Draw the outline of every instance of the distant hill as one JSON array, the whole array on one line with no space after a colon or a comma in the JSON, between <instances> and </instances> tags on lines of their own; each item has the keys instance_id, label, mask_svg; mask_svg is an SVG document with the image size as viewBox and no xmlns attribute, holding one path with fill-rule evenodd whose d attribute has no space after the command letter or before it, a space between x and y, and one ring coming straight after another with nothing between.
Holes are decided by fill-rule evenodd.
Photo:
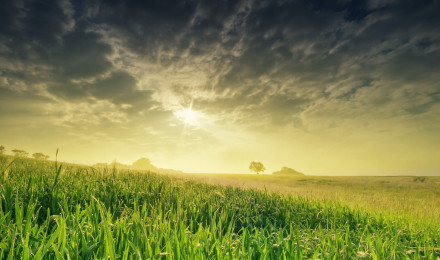
<instances>
[{"instance_id":1,"label":"distant hill","mask_svg":"<svg viewBox=\"0 0 440 260\"><path fill-rule=\"evenodd\" d=\"M95 167L102 168L108 168L115 167L119 169L126 169L143 170L147 170L158 173L172 174L176 174L176 173L180 174L184 172L176 170L170 169L165 169L154 166L148 158L141 158L129 165L123 164L116 162L114 162L110 164L106 163L98 163L94 165Z\"/></svg>"},{"instance_id":2,"label":"distant hill","mask_svg":"<svg viewBox=\"0 0 440 260\"><path fill-rule=\"evenodd\" d=\"M280 171L273 172L272 174L279 175L295 175L300 176L304 175L304 174L293 169L286 167L282 167Z\"/></svg>"}]
</instances>

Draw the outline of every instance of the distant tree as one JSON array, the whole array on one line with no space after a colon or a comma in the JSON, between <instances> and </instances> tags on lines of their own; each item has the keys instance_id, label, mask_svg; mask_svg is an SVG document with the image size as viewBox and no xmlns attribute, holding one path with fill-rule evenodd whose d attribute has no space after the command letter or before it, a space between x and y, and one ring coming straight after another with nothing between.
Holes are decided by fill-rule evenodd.
<instances>
[{"instance_id":1,"label":"distant tree","mask_svg":"<svg viewBox=\"0 0 440 260\"><path fill-rule=\"evenodd\" d=\"M153 165L152 165L151 161L147 158L141 158L132 163L133 168L145 170L157 170L157 168Z\"/></svg>"},{"instance_id":2,"label":"distant tree","mask_svg":"<svg viewBox=\"0 0 440 260\"><path fill-rule=\"evenodd\" d=\"M35 153L32 155L35 159L46 160L50 157L49 156L42 153Z\"/></svg>"},{"instance_id":3,"label":"distant tree","mask_svg":"<svg viewBox=\"0 0 440 260\"><path fill-rule=\"evenodd\" d=\"M261 173L259 172L264 172L266 170L264 166L261 162L257 162L253 161L250 164L249 169L257 174Z\"/></svg>"},{"instance_id":4,"label":"distant tree","mask_svg":"<svg viewBox=\"0 0 440 260\"><path fill-rule=\"evenodd\" d=\"M2 144L0 147L0 154L3 154L5 150L5 148Z\"/></svg>"},{"instance_id":5,"label":"distant tree","mask_svg":"<svg viewBox=\"0 0 440 260\"><path fill-rule=\"evenodd\" d=\"M29 153L23 150L15 149L11 151L13 152L15 156L20 157L27 157Z\"/></svg>"}]
</instances>

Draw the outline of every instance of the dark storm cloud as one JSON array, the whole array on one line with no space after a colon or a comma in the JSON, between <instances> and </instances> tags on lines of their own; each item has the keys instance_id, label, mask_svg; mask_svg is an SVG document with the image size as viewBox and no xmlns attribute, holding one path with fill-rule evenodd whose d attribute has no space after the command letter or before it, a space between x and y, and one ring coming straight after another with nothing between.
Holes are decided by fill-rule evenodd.
<instances>
[{"instance_id":1,"label":"dark storm cloud","mask_svg":"<svg viewBox=\"0 0 440 260\"><path fill-rule=\"evenodd\" d=\"M0 37L3 41L1 56L12 65L10 66L3 64L2 69L2 74L8 77L23 80L26 85L31 85L37 83L47 83L54 93L59 93L68 98L83 95L70 83L70 79L82 79L100 75L111 68L111 64L105 57L112 51L110 46L101 42L101 36L95 33L86 31L87 27L84 23L80 23L70 31L66 31L65 25L69 22L69 18L63 11L57 1L25 1L21 3L17 1L9 3L4 2L2 12L9 14L5 16L1 15L1 25ZM32 66L37 73L33 73L27 70ZM41 72L41 68L46 69Z\"/></svg>"},{"instance_id":2,"label":"dark storm cloud","mask_svg":"<svg viewBox=\"0 0 440 260\"><path fill-rule=\"evenodd\" d=\"M1 86L17 90L35 92L36 85L44 84L49 94L68 102L86 100L91 98L108 100L116 104L125 104L135 103L147 109L151 103L151 92L136 90L137 80L133 76L114 67L109 57L113 52L113 46L105 41L102 35L94 30L95 25L85 18L89 11L87 7L75 13L75 9L80 10L78 6L73 6L67 1L2 1L0 14L0 56L2 63L0 67L0 76L3 80ZM41 86L37 89L41 93Z\"/></svg>"},{"instance_id":3,"label":"dark storm cloud","mask_svg":"<svg viewBox=\"0 0 440 260\"><path fill-rule=\"evenodd\" d=\"M30 54L37 52L45 52L50 48L56 46L58 41L57 37L63 32L63 24L68 21L59 6L56 2L42 1L3 1L0 5L0 17L1 38L3 43L18 56L23 59L29 59Z\"/></svg>"},{"instance_id":4,"label":"dark storm cloud","mask_svg":"<svg viewBox=\"0 0 440 260\"><path fill-rule=\"evenodd\" d=\"M191 55L203 55L210 51L211 47L222 41L222 32L226 21L236 14L240 1L231 0L227 1L174 1L102 1L99 6L99 11L94 19L108 26L120 36L131 50L141 55L151 58L158 59L161 64L168 65L180 57L184 51L189 51ZM161 56L159 52L164 52L170 54Z\"/></svg>"},{"instance_id":5,"label":"dark storm cloud","mask_svg":"<svg viewBox=\"0 0 440 260\"><path fill-rule=\"evenodd\" d=\"M107 44L103 43L99 34L91 32L86 32L80 28L78 28L64 35L60 48L55 50L51 54L53 64L60 77L68 79L81 79L93 77L101 74L109 70L112 66L106 57L111 53L111 47Z\"/></svg>"},{"instance_id":6,"label":"dark storm cloud","mask_svg":"<svg viewBox=\"0 0 440 260\"><path fill-rule=\"evenodd\" d=\"M129 74L125 72L118 71L113 73L109 76L92 84L90 88L92 93L98 98L103 99L111 99L113 98L118 99L125 94L135 89L136 83L136 79Z\"/></svg>"},{"instance_id":7,"label":"dark storm cloud","mask_svg":"<svg viewBox=\"0 0 440 260\"><path fill-rule=\"evenodd\" d=\"M137 80L133 76L126 72L122 71L115 71L108 76L95 82L91 84L86 86L86 87L95 98L102 99L106 99L116 104L128 104L135 108L135 109L142 110L141 106L147 102L151 105L156 103L151 100L151 91L142 90L137 90L136 83L137 85Z\"/></svg>"},{"instance_id":8,"label":"dark storm cloud","mask_svg":"<svg viewBox=\"0 0 440 260\"><path fill-rule=\"evenodd\" d=\"M233 111L242 113L243 120L255 117L255 112L266 114L273 124L293 124L299 115L317 104L332 104L333 99L344 101L334 103L350 106L355 102L363 103L366 114L377 99L365 98L369 92L379 96L401 91L410 95L396 95L382 101L379 105L420 100L426 100L400 111L411 113L428 110L438 99L423 98L438 91L438 73L440 54L438 29L440 25L439 1L331 1L210 1L206 0L171 1L2 1L0 12L0 49L2 86L13 88L44 83L49 93L65 100L79 100L86 98L109 101L117 105L132 104L130 112L152 106L151 96L163 88L174 88L162 78L159 87L148 87L144 92L139 79L142 75L135 71L128 57L160 69L179 69L198 65L207 78L206 82L197 86L201 90L214 92L215 98L195 97L195 104L208 111ZM362 97L363 101L355 100Z\"/></svg>"},{"instance_id":9,"label":"dark storm cloud","mask_svg":"<svg viewBox=\"0 0 440 260\"><path fill-rule=\"evenodd\" d=\"M351 60L360 61L362 65L374 64L380 58L384 58L383 62L388 62L387 53L403 48L408 48L425 37L430 38L432 43L437 41L433 23L438 23L440 19L435 18L435 10L440 9L435 4L429 5L410 6L400 5L369 11L369 15L360 20L360 16L355 22L345 19L350 9L334 8L316 10L313 5L304 2L294 1L278 5L274 4L265 6L260 9L254 8L248 18L246 32L246 50L236 63L236 67L230 72L235 80L247 74L251 77L256 77L276 71L279 76L293 75L304 78L320 76L334 76L343 69L344 63ZM414 49L414 54L424 60L424 54ZM431 22L424 17L430 17Z\"/></svg>"},{"instance_id":10,"label":"dark storm cloud","mask_svg":"<svg viewBox=\"0 0 440 260\"><path fill-rule=\"evenodd\" d=\"M275 79L285 84L272 83L272 94L283 88L288 96L290 91L296 93L306 99L327 100L334 98L356 97L356 91L366 86L358 82L376 81L384 95L399 91L404 88L422 88L410 98L390 99L391 102L411 103L417 95L429 93L438 90L439 46L439 35L434 31L440 20L435 13L440 10L438 2L418 4L413 1L393 3L375 8L369 8L370 3L365 3L356 7L351 3L320 8L310 3L298 1L288 1L281 3L267 2L261 6L255 5L247 17L243 53L232 60L230 69L221 79L217 88L222 91L230 89L235 93L247 93L243 91L233 91L238 88L264 88L266 83L262 83L261 78ZM289 108L297 107L293 104L277 111L289 115ZM341 82L346 82L343 86L335 90L330 87ZM249 96L242 96L242 102L247 102ZM369 111L371 104L366 104L365 111ZM304 111L308 106L301 106Z\"/></svg>"}]
</instances>

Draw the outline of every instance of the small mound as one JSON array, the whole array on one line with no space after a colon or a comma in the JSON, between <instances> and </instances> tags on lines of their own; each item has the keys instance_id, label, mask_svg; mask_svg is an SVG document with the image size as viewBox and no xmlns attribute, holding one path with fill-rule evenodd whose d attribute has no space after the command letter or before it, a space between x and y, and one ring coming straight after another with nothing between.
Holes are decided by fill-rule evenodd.
<instances>
[{"instance_id":1,"label":"small mound","mask_svg":"<svg viewBox=\"0 0 440 260\"><path fill-rule=\"evenodd\" d=\"M273 172L273 174L280 175L292 175L303 176L304 174L295 170L291 168L286 167L282 167L280 171Z\"/></svg>"}]
</instances>

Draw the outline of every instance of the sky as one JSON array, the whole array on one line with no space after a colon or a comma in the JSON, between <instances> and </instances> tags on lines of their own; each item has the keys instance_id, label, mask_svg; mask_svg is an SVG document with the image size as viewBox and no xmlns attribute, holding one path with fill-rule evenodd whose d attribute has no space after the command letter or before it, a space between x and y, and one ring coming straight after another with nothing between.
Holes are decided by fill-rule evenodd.
<instances>
[{"instance_id":1,"label":"sky","mask_svg":"<svg viewBox=\"0 0 440 260\"><path fill-rule=\"evenodd\" d=\"M308 174L329 175L361 175L440 174L440 1L346 0L333 1L221 0L156 1L64 0L2 0L0 4L0 145L4 145L8 154L13 149L22 149L31 153L42 152L53 157L58 147L60 160L89 164L114 161L130 163L141 157L147 157L158 167L171 168L194 173L248 173L250 161L261 161L270 173L286 166Z\"/></svg>"}]
</instances>

